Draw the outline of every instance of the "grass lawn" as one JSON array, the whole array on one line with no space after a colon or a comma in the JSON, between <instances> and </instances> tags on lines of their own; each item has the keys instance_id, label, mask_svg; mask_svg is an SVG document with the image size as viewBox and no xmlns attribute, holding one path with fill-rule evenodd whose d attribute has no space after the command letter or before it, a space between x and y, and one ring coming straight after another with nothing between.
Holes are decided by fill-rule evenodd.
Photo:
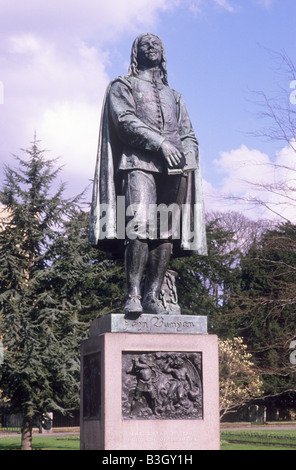
<instances>
[{"instance_id":1,"label":"grass lawn","mask_svg":"<svg viewBox=\"0 0 296 470\"><path fill-rule=\"evenodd\" d=\"M34 450L80 450L80 442L79 435L69 436L38 436L33 435L32 446ZM20 435L17 436L0 438L0 450L16 450L20 449L21 441Z\"/></svg>"},{"instance_id":2,"label":"grass lawn","mask_svg":"<svg viewBox=\"0 0 296 470\"><path fill-rule=\"evenodd\" d=\"M221 450L296 450L296 430L287 431L275 430L272 431L267 429L265 430L244 431L228 430L221 431Z\"/></svg>"},{"instance_id":3,"label":"grass lawn","mask_svg":"<svg viewBox=\"0 0 296 470\"><path fill-rule=\"evenodd\" d=\"M221 430L221 450L283 450L296 450L296 430L287 431L275 430L271 431L267 429L265 430L248 430L244 431L230 430ZM32 445L34 450L79 450L80 446L79 435L59 436L45 436L33 435ZM0 450L16 450L20 449L20 435L9 437L0 437Z\"/></svg>"},{"instance_id":4,"label":"grass lawn","mask_svg":"<svg viewBox=\"0 0 296 470\"><path fill-rule=\"evenodd\" d=\"M221 450L224 451L244 451L248 450L259 451L283 451L281 450L287 451L296 450L296 448L294 447L283 446L271 445L250 444L244 443L245 444L223 442L222 440L221 445Z\"/></svg>"}]
</instances>

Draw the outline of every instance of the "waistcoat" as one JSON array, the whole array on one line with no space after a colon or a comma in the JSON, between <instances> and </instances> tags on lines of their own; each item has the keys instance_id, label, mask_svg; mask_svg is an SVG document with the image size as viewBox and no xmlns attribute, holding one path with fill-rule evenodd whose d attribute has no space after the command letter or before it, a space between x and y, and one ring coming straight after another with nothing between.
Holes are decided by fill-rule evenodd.
<instances>
[{"instance_id":1,"label":"waistcoat","mask_svg":"<svg viewBox=\"0 0 296 470\"><path fill-rule=\"evenodd\" d=\"M180 152L184 152L178 129L176 94L169 86L163 84L160 78L152 80L140 77L130 77L129 79L132 89L132 93L135 104L135 115L152 130L158 134L164 139L169 141L175 145ZM121 159L119 167L120 170L134 169L138 169L155 172L162 172L164 164L162 157L154 152L135 148L131 146L124 145Z\"/></svg>"}]
</instances>

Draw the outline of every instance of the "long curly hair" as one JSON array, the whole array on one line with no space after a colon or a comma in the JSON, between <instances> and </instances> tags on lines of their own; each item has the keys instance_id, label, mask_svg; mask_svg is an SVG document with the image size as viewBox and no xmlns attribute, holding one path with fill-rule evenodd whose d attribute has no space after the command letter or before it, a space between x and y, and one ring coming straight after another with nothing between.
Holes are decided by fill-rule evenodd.
<instances>
[{"instance_id":1,"label":"long curly hair","mask_svg":"<svg viewBox=\"0 0 296 470\"><path fill-rule=\"evenodd\" d=\"M140 35L134 40L131 52L131 59L129 68L128 75L133 76L137 76L139 72L138 67L138 62L137 58L138 52L138 45L142 38L149 35L154 37L158 39L160 42L162 50L162 58L159 68L160 66L161 76L162 80L165 85L168 85L167 74L167 65L164 47L163 43L159 37L151 33L144 33Z\"/></svg>"}]
</instances>

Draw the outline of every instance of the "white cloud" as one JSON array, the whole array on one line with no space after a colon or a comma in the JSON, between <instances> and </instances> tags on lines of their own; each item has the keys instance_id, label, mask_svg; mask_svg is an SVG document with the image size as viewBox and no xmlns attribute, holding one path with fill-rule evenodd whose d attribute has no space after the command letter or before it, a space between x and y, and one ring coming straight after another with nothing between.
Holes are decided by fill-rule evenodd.
<instances>
[{"instance_id":1,"label":"white cloud","mask_svg":"<svg viewBox=\"0 0 296 470\"><path fill-rule=\"evenodd\" d=\"M231 13L235 11L235 9L232 4L232 0L175 0L175 5L181 6L187 8L196 15L200 15L209 8L212 10L213 6Z\"/></svg>"},{"instance_id":2,"label":"white cloud","mask_svg":"<svg viewBox=\"0 0 296 470\"><path fill-rule=\"evenodd\" d=\"M10 152L17 153L19 148L27 145L32 140L35 129L42 142L43 146L51 150L53 154L61 155L61 163L66 165L66 169L72 173L79 172L80 176L85 178L85 185L93 172L101 104L103 92L109 80L105 70L106 54L93 47L87 47L84 43L78 42L68 56L54 44L31 34L10 37L8 41L10 45L10 59L3 70L3 81L5 85L5 104L0 110L1 129L5 131L5 143L1 153L5 162ZM84 161L83 165L77 163L79 159Z\"/></svg>"},{"instance_id":3,"label":"white cloud","mask_svg":"<svg viewBox=\"0 0 296 470\"><path fill-rule=\"evenodd\" d=\"M50 149L53 155L61 155L61 164L66 164L67 175L76 176L82 183L79 192L93 175L100 117L100 109L105 88L110 78L105 70L109 60L108 46L117 43L124 34L133 37L141 31L153 29L157 25L159 13L176 8L195 8L200 12L208 6L217 5L227 11L234 11L230 0L176 0L110 0L105 2L98 0L28 0L21 2L17 0L1 0L0 35L0 91L4 88L4 103L0 107L0 159L8 164L10 153L18 153L20 147L26 147L33 137L35 130L44 147Z\"/></svg>"},{"instance_id":4,"label":"white cloud","mask_svg":"<svg viewBox=\"0 0 296 470\"><path fill-rule=\"evenodd\" d=\"M0 35L0 79L5 91L4 104L0 108L0 159L8 164L10 153L19 153L19 148L28 146L36 130L43 147L51 150L51 156L61 155L60 163L65 164L66 180L69 176L81 181L81 186L76 191L83 189L93 175L97 143L102 100L107 84L110 79L106 72L109 57L107 48L123 34L137 34L142 28L149 30L157 21L158 13L177 4L168 0L110 0L106 2L95 0L67 0L59 1L27 0L23 3L16 0L1 0Z\"/></svg>"},{"instance_id":5,"label":"white cloud","mask_svg":"<svg viewBox=\"0 0 296 470\"><path fill-rule=\"evenodd\" d=\"M227 11L232 13L234 10L233 6L232 6L228 0L214 0L215 3L220 7L226 10Z\"/></svg>"},{"instance_id":6,"label":"white cloud","mask_svg":"<svg viewBox=\"0 0 296 470\"><path fill-rule=\"evenodd\" d=\"M10 46L9 48L9 52L13 54L29 54L36 53L41 51L41 45L37 38L32 34L27 33L22 35L16 36L11 36L9 39Z\"/></svg>"},{"instance_id":7,"label":"white cloud","mask_svg":"<svg viewBox=\"0 0 296 470\"><path fill-rule=\"evenodd\" d=\"M84 101L75 100L58 103L45 111L43 115L39 126L37 130L37 135L46 136L43 140L43 146L52 149L51 143L54 143L54 147L55 153L63 156L63 163L65 163L65 171L70 174L79 176L86 186L87 181L93 175L97 145L100 112L98 102L93 105L89 104Z\"/></svg>"},{"instance_id":8,"label":"white cloud","mask_svg":"<svg viewBox=\"0 0 296 470\"><path fill-rule=\"evenodd\" d=\"M237 149L227 152L222 152L220 158L214 162L218 171L224 176L218 190L205 183L205 190L208 207L213 210L229 210L248 211L247 215L252 218L271 218L289 220L294 223L296 222L296 160L295 156L296 144L284 148L276 154L273 162L268 155L255 149L250 149L244 145Z\"/></svg>"},{"instance_id":9,"label":"white cloud","mask_svg":"<svg viewBox=\"0 0 296 470\"><path fill-rule=\"evenodd\" d=\"M106 2L95 0L50 0L27 0L23 2L16 0L1 0L1 8L0 29L4 34L11 31L12 26L17 31L32 31L58 39L69 39L82 36L89 39L95 39L99 42L118 38L118 33L129 30L135 31L139 26L152 25L157 19L158 12L170 8L170 4L176 4L171 0L110 0Z\"/></svg>"},{"instance_id":10,"label":"white cloud","mask_svg":"<svg viewBox=\"0 0 296 470\"><path fill-rule=\"evenodd\" d=\"M265 8L268 9L272 6L273 0L255 0L255 4L256 3Z\"/></svg>"}]
</instances>

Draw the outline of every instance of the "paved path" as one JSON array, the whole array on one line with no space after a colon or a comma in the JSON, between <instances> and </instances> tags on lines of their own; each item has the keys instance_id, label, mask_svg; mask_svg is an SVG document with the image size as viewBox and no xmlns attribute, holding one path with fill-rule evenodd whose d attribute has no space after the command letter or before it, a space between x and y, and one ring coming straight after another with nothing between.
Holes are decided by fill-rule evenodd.
<instances>
[{"instance_id":1,"label":"paved path","mask_svg":"<svg viewBox=\"0 0 296 470\"><path fill-rule=\"evenodd\" d=\"M69 431L65 432L49 432L37 433L33 433L33 438L36 437L52 437L71 436L75 436L75 435L79 436L80 433L76 431L74 432ZM15 433L11 432L6 433L4 432L0 432L0 438L3 437L14 437L21 436L20 433L14 432Z\"/></svg>"},{"instance_id":2,"label":"paved path","mask_svg":"<svg viewBox=\"0 0 296 470\"><path fill-rule=\"evenodd\" d=\"M221 423L221 431L237 431L235 430L241 431L245 430L246 431L269 430L296 430L296 421L295 424L291 423L285 424L277 424L275 423L263 425L259 425L248 423L241 423L243 424L235 423ZM79 436L79 432L76 427L75 431L65 431L57 432L59 431L38 433L33 433L33 436L46 437L72 436ZM15 433L10 432L6 433L4 432L0 432L0 437L7 437L20 436L20 433Z\"/></svg>"},{"instance_id":3,"label":"paved path","mask_svg":"<svg viewBox=\"0 0 296 470\"><path fill-rule=\"evenodd\" d=\"M295 430L296 432L296 423L294 424L277 424L255 425L249 424L235 425L235 424L232 426L227 423L223 423L221 426L221 430L227 430L231 431L240 430L248 430L252 431L261 430Z\"/></svg>"}]
</instances>

